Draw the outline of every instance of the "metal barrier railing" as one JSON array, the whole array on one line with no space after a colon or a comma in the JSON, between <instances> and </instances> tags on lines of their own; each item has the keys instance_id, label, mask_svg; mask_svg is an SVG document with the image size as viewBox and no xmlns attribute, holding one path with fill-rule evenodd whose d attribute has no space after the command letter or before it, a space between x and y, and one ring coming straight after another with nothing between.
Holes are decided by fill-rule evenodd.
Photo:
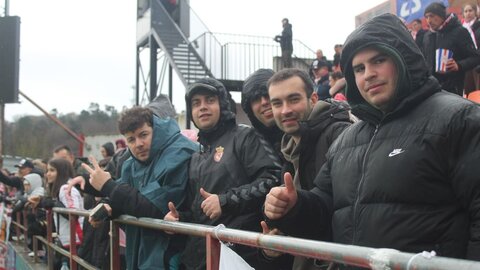
<instances>
[{"instance_id":1,"label":"metal barrier railing","mask_svg":"<svg viewBox=\"0 0 480 270\"><path fill-rule=\"evenodd\" d=\"M119 224L124 224L194 236L206 237L207 263L207 270L219 270L220 241L230 242L253 247L278 251L295 255L313 258L361 267L376 269L390 269L443 270L456 269L461 270L480 269L480 262L443 257L429 257L418 254L406 253L391 249L379 249L309 240L284 236L271 235L225 228L219 228L211 226L181 222L172 222L148 218L137 218L130 216L122 216L111 222L111 269L119 269ZM47 213L47 239L40 237L35 237L48 245L48 261L50 270L50 263L53 259L53 249L70 259L71 269L75 270L79 264L88 269L96 269L77 256L75 245L70 245L70 252L62 250L53 244L51 231L53 216L51 209ZM89 216L89 211L61 208L53 208L53 212L69 214L70 226L74 229L76 216ZM72 228L70 235L71 243L75 243L75 233Z\"/></svg>"},{"instance_id":2,"label":"metal barrier railing","mask_svg":"<svg viewBox=\"0 0 480 270\"><path fill-rule=\"evenodd\" d=\"M70 267L71 270L77 270L79 264L85 268L91 270L98 269L85 261L81 258L77 256L76 235L76 219L80 216L88 217L90 212L86 210L81 210L66 208L54 208L52 209L47 209L47 238L36 236L34 242L34 259L36 263L38 259L37 256L37 250L38 242L35 240L39 240L47 246L47 261L49 269L53 270L54 266L54 255L53 250L68 258ZM54 243L52 234L53 230L53 212L60 214L68 214L70 225L70 240L69 251L65 250Z\"/></svg>"},{"instance_id":3,"label":"metal barrier railing","mask_svg":"<svg viewBox=\"0 0 480 270\"><path fill-rule=\"evenodd\" d=\"M12 220L11 224L15 226L15 233L18 242L22 242L25 251L29 250L28 249L27 238L27 213L24 209L24 211L19 211L15 213L16 217L15 221Z\"/></svg>"}]
</instances>

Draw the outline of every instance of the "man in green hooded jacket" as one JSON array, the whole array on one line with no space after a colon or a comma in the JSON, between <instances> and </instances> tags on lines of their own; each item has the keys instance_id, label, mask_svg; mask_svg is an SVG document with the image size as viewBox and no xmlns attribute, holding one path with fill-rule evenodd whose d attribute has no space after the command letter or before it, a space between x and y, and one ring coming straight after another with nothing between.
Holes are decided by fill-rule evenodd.
<instances>
[{"instance_id":1,"label":"man in green hooded jacket","mask_svg":"<svg viewBox=\"0 0 480 270\"><path fill-rule=\"evenodd\" d=\"M170 200L177 205L183 206L188 176L188 163L191 156L198 147L191 141L182 135L175 120L169 117L160 118L153 114L151 109L139 107L135 107L122 113L119 123L120 133L124 135L132 157L123 163L121 177L114 182L109 173L101 169L93 158L91 159L94 169L84 166L90 173L90 180L86 182L85 191L109 198L109 204L112 218L125 214L140 217L163 218L169 211L167 204ZM128 225L125 225L126 238L126 257L128 269L178 269L179 253L183 248L182 236L172 236L159 231Z\"/></svg>"}]
</instances>

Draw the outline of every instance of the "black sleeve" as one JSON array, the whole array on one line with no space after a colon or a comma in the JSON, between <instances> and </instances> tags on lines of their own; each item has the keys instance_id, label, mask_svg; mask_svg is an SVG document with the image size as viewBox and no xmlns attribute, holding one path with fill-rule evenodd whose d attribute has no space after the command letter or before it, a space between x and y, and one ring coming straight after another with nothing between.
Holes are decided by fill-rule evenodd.
<instances>
[{"instance_id":1,"label":"black sleeve","mask_svg":"<svg viewBox=\"0 0 480 270\"><path fill-rule=\"evenodd\" d=\"M118 183L110 179L106 182L102 188L101 193L105 196L110 198L110 205L112 209L112 217L114 218L120 215L125 214L137 217L145 217L163 219L166 213L164 213L159 209L145 197L135 188L125 183Z\"/></svg>"},{"instance_id":2,"label":"black sleeve","mask_svg":"<svg viewBox=\"0 0 480 270\"><path fill-rule=\"evenodd\" d=\"M40 201L38 205L38 208L50 209L54 207L61 208L65 208L65 206L61 201L51 197L41 197ZM68 215L69 214L59 214L62 216L67 219L69 218Z\"/></svg>"},{"instance_id":3,"label":"black sleeve","mask_svg":"<svg viewBox=\"0 0 480 270\"><path fill-rule=\"evenodd\" d=\"M179 214L179 221L186 222L192 222L193 218L193 215L190 208L193 203L196 194L198 189L194 182L189 179L189 181L187 187L187 192L185 198L185 203L182 204L182 208L177 208L177 210Z\"/></svg>"},{"instance_id":4,"label":"black sleeve","mask_svg":"<svg viewBox=\"0 0 480 270\"><path fill-rule=\"evenodd\" d=\"M84 175L80 175L85 179L85 186L83 190L81 189L80 185L76 185L75 187L79 190L93 196L100 197L105 197L105 195L100 191L98 191L90 184L89 179L89 174L82 174Z\"/></svg>"},{"instance_id":5,"label":"black sleeve","mask_svg":"<svg viewBox=\"0 0 480 270\"><path fill-rule=\"evenodd\" d=\"M474 46L473 40L468 32L465 28L462 28L457 39L456 40L459 44L460 50L464 56L463 60L458 60L457 64L459 65L459 69L465 71L471 70L475 67L480 64L480 53Z\"/></svg>"},{"instance_id":6,"label":"black sleeve","mask_svg":"<svg viewBox=\"0 0 480 270\"><path fill-rule=\"evenodd\" d=\"M6 185L17 188L19 190L23 190L23 182L20 177L14 176L7 176L2 172L0 172L0 182L4 183Z\"/></svg>"},{"instance_id":7,"label":"black sleeve","mask_svg":"<svg viewBox=\"0 0 480 270\"><path fill-rule=\"evenodd\" d=\"M470 260L480 260L480 183L479 179L480 171L480 120L480 109L477 105L472 103L468 108L458 113L452 118L452 122L448 125L450 128L449 134L448 155L450 163L451 179L451 184L456 197L459 201L463 209L462 210L468 211L470 227L470 236L468 242L466 258Z\"/></svg>"},{"instance_id":8,"label":"black sleeve","mask_svg":"<svg viewBox=\"0 0 480 270\"><path fill-rule=\"evenodd\" d=\"M252 130L246 135L245 140L236 146L237 156L250 180L250 183L229 190L223 194L219 194L220 203L222 207L222 211L233 214L239 214L248 213L252 211L260 210L266 196L272 187L281 185L281 178L280 174L282 169L280 162L275 152L263 138Z\"/></svg>"},{"instance_id":9,"label":"black sleeve","mask_svg":"<svg viewBox=\"0 0 480 270\"><path fill-rule=\"evenodd\" d=\"M261 268L262 269L271 269L284 270L288 269L288 270L292 269L294 258L294 256L290 254L286 253L283 254L278 257L272 258L265 255L262 249L259 249L257 252L258 257Z\"/></svg>"},{"instance_id":10,"label":"black sleeve","mask_svg":"<svg viewBox=\"0 0 480 270\"><path fill-rule=\"evenodd\" d=\"M329 175L329 168L327 162L314 180L315 186L311 191L301 190L297 190L298 200L294 207L283 217L277 220L271 220L265 217L267 223L271 227L279 228L283 232L288 235L295 237L319 240L330 240L331 234L331 224L333 209L333 200L331 190L331 183ZM302 227L297 225L302 223Z\"/></svg>"}]
</instances>

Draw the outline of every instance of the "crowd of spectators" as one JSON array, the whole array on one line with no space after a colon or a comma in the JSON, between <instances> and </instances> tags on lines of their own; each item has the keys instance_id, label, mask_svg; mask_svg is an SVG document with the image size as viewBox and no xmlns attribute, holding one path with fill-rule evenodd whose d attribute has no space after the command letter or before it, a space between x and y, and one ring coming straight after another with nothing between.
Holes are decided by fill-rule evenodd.
<instances>
[{"instance_id":1,"label":"crowd of spectators","mask_svg":"<svg viewBox=\"0 0 480 270\"><path fill-rule=\"evenodd\" d=\"M230 93L220 81L212 78L200 79L186 88L187 113L199 134L182 133L175 119L175 112L168 98L162 94L145 107L136 106L121 113L118 126L123 139L103 144L99 162L91 156L87 165L76 158L69 146L61 145L53 149L51 158L46 161L23 159L16 165L18 171L13 174L3 169L0 179L14 211L28 211L29 239L36 234L45 234L45 213L39 209L58 207L81 209L105 208L105 216L77 220L75 243L69 243L70 227L65 216L56 215L54 224L59 245L65 249L74 244L78 246L80 256L97 268L109 268L108 220L123 214L217 226L222 224L230 228L378 248L391 248L413 253L435 250L438 255L480 261L480 154L480 107L462 96L478 89L480 54L477 48L479 25L476 4L464 5L464 22L447 12L444 5L434 2L425 9L425 22L429 29L423 29L421 19L408 24L391 14L378 15L352 32L343 44L335 44L335 54L330 62L319 49L308 70L291 68L291 48L281 47L286 65L283 70L259 69L244 80L241 106L253 126L238 125ZM123 269L206 269L205 239L126 225L124 229L126 237ZM233 249L249 264L257 269L344 269L334 263L293 256L234 244ZM451 52L444 69L438 69L438 50ZM291 24L284 18L282 35L277 38L279 42L291 34Z\"/></svg>"}]
</instances>

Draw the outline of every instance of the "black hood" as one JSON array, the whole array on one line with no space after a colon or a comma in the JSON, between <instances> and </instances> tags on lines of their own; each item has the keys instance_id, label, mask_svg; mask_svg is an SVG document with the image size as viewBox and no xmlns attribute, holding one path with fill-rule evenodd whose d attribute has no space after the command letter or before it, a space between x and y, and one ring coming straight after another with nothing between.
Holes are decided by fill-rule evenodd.
<instances>
[{"instance_id":1,"label":"black hood","mask_svg":"<svg viewBox=\"0 0 480 270\"><path fill-rule=\"evenodd\" d=\"M173 106L168 97L168 96L161 94L160 94L156 97L148 104L144 107L146 107L153 111L152 112L160 118L162 119L169 118L175 118L176 114L175 110Z\"/></svg>"},{"instance_id":2,"label":"black hood","mask_svg":"<svg viewBox=\"0 0 480 270\"><path fill-rule=\"evenodd\" d=\"M274 71L271 69L259 69L253 73L244 81L242 89L242 103L241 101L242 108L247 115L253 127L263 135L267 138L271 138L273 140L280 140L283 133L275 124L271 127L267 127L257 119L253 112L251 108L251 102L260 97L264 96L268 96L268 80L274 75Z\"/></svg>"},{"instance_id":3,"label":"black hood","mask_svg":"<svg viewBox=\"0 0 480 270\"><path fill-rule=\"evenodd\" d=\"M433 77L429 75L429 71L422 53L418 47L402 21L392 14L383 14L372 19L366 22L351 33L345 41L341 57L341 67L344 72L347 83L347 89L346 93L348 101L352 108L352 112L362 119L369 119L378 122L383 118L383 113L366 102L361 95L357 87L352 67L352 59L359 51L368 47L372 47L381 51L392 57L397 67L398 76L394 99L389 105L388 112L394 114L417 104L435 92L440 90L440 86L437 81Z\"/></svg>"},{"instance_id":4,"label":"black hood","mask_svg":"<svg viewBox=\"0 0 480 270\"><path fill-rule=\"evenodd\" d=\"M187 90L185 97L186 101L187 113L192 120L191 99L194 95L200 91L207 91L211 92L219 97L220 109L220 118L218 124L212 129L214 130L223 125L229 122L235 122L235 114L231 107L236 105L231 103L232 99L230 94L222 83L215 79L211 78L204 78L198 80L190 85ZM202 131L205 132L211 132L209 131Z\"/></svg>"},{"instance_id":5,"label":"black hood","mask_svg":"<svg viewBox=\"0 0 480 270\"><path fill-rule=\"evenodd\" d=\"M274 71L271 69L259 69L253 73L244 81L242 89L242 100L241 102L242 108L247 114L254 127L260 123L256 119L251 109L250 105L252 101L260 97L264 96L268 96L268 88L267 84L269 79L274 75Z\"/></svg>"}]
</instances>

